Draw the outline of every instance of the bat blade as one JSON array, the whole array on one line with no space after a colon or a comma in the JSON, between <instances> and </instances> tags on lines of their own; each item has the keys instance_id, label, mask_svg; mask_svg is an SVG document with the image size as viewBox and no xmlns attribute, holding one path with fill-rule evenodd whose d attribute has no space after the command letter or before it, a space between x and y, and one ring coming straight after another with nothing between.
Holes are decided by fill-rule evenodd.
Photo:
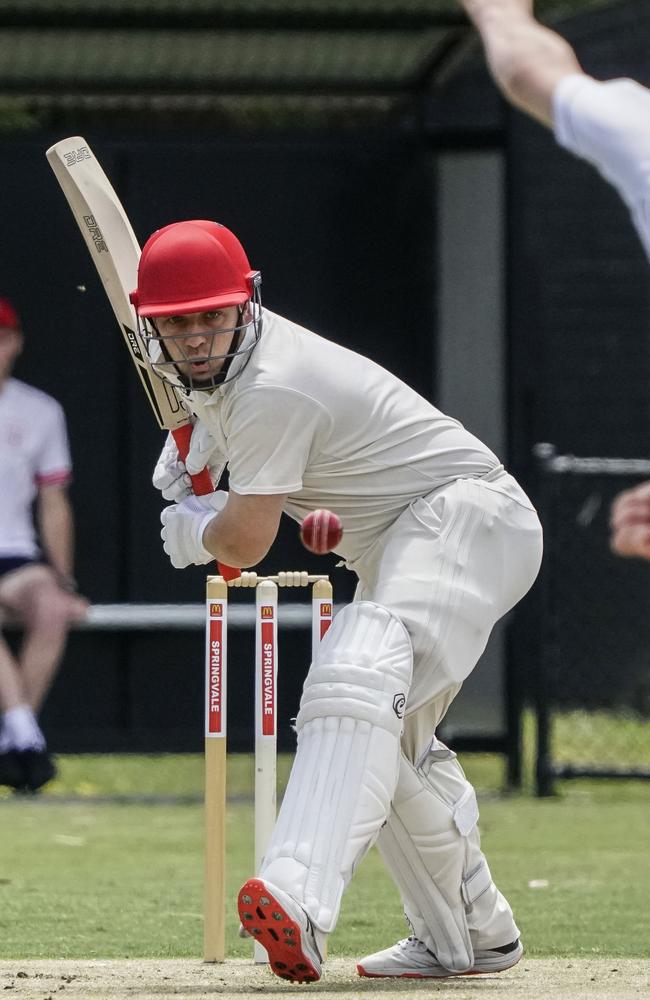
<instances>
[{"instance_id":1,"label":"bat blade","mask_svg":"<svg viewBox=\"0 0 650 1000\"><path fill-rule=\"evenodd\" d=\"M129 300L129 293L136 288L140 248L127 216L106 174L83 137L75 136L60 141L47 150L46 156L69 204L100 278L160 428L172 431L188 422L189 414L172 386L157 377L149 365L144 345L139 334L134 310Z\"/></svg>"},{"instance_id":2,"label":"bat blade","mask_svg":"<svg viewBox=\"0 0 650 1000\"><path fill-rule=\"evenodd\" d=\"M46 151L46 157L64 193L96 268L159 426L173 433L181 459L187 458L190 436L190 415L173 386L157 377L150 365L129 297L130 292L136 288L140 247L119 198L87 142L79 135L60 140ZM191 477L195 495L204 495L212 492L214 487L206 469ZM219 571L227 581L240 576L240 570L219 563Z\"/></svg>"}]
</instances>

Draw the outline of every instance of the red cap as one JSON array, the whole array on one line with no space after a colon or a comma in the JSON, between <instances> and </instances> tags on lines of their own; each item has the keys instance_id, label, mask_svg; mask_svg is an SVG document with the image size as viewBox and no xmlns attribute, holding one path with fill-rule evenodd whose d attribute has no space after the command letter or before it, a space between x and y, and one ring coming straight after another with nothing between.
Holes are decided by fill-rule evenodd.
<instances>
[{"instance_id":1,"label":"red cap","mask_svg":"<svg viewBox=\"0 0 650 1000\"><path fill-rule=\"evenodd\" d=\"M17 332L21 332L21 325L19 317L15 309L12 304L8 299L0 297L0 330L9 330Z\"/></svg>"}]
</instances>

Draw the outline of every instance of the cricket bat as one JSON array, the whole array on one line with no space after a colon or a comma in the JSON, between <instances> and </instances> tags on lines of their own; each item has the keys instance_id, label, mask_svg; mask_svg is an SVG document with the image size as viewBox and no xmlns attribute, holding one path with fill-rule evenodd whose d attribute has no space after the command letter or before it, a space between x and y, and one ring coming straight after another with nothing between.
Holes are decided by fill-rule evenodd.
<instances>
[{"instance_id":1,"label":"cricket bat","mask_svg":"<svg viewBox=\"0 0 650 1000\"><path fill-rule=\"evenodd\" d=\"M192 427L189 413L174 387L157 376L151 366L145 346L139 333L135 313L129 299L130 292L136 288L140 247L126 214L111 184L85 139L79 135L59 141L46 151L47 159L64 193L94 263L159 426L172 433L180 456L184 461L189 450ZM205 495L215 490L207 469L190 477L195 495ZM237 578L241 571L219 563L219 572L227 580Z\"/></svg>"}]
</instances>

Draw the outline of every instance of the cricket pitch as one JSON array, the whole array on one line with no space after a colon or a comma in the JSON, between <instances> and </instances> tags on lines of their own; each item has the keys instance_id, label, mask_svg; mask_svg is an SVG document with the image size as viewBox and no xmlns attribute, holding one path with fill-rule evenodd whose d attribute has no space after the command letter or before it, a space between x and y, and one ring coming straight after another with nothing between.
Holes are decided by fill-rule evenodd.
<instances>
[{"instance_id":1,"label":"cricket pitch","mask_svg":"<svg viewBox=\"0 0 650 1000\"><path fill-rule=\"evenodd\" d=\"M223 964L209 965L186 959L78 960L0 960L0 988L15 1000L142 1000L207 1000L219 996L231 996L247 1000L266 994L286 995L295 992L348 999L379 993L387 1000L407 994L448 997L452 1000L481 1000L498 997L502 1000L533 1000L542 996L547 1000L635 1000L650 995L650 970L647 961L630 959L524 959L515 968L502 974L441 980L390 980L364 979L357 976L353 959L332 959L327 962L321 982L307 986L292 985L273 976L265 966L257 966L246 960L230 960Z\"/></svg>"}]
</instances>

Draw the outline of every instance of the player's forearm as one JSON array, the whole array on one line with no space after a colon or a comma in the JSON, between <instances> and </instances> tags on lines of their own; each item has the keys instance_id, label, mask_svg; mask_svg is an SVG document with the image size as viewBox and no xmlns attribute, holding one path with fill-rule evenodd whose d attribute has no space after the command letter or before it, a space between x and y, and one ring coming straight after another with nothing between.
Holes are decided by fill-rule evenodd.
<instances>
[{"instance_id":1,"label":"player's forearm","mask_svg":"<svg viewBox=\"0 0 650 1000\"><path fill-rule=\"evenodd\" d=\"M555 32L539 24L532 15L532 0L458 0L480 33L491 74L502 93L511 103L549 127L553 126L553 95L558 82L569 74L582 72L576 56L570 45Z\"/></svg>"},{"instance_id":2,"label":"player's forearm","mask_svg":"<svg viewBox=\"0 0 650 1000\"><path fill-rule=\"evenodd\" d=\"M242 495L230 489L226 505L214 519L208 523L203 534L202 543L221 563L242 568L252 567L258 564L269 551L277 535L283 509L287 498L286 494Z\"/></svg>"},{"instance_id":3,"label":"player's forearm","mask_svg":"<svg viewBox=\"0 0 650 1000\"><path fill-rule=\"evenodd\" d=\"M62 579L71 579L74 574L74 527L71 507L66 495L62 494L56 495L44 496L40 498L38 515L41 540L45 553L52 567Z\"/></svg>"},{"instance_id":4,"label":"player's forearm","mask_svg":"<svg viewBox=\"0 0 650 1000\"><path fill-rule=\"evenodd\" d=\"M261 537L254 531L245 530L247 526L239 524L224 510L209 522L203 534L202 542L207 551L211 553L220 563L241 568L253 567L259 563L269 551L271 543L265 538Z\"/></svg>"}]
</instances>

